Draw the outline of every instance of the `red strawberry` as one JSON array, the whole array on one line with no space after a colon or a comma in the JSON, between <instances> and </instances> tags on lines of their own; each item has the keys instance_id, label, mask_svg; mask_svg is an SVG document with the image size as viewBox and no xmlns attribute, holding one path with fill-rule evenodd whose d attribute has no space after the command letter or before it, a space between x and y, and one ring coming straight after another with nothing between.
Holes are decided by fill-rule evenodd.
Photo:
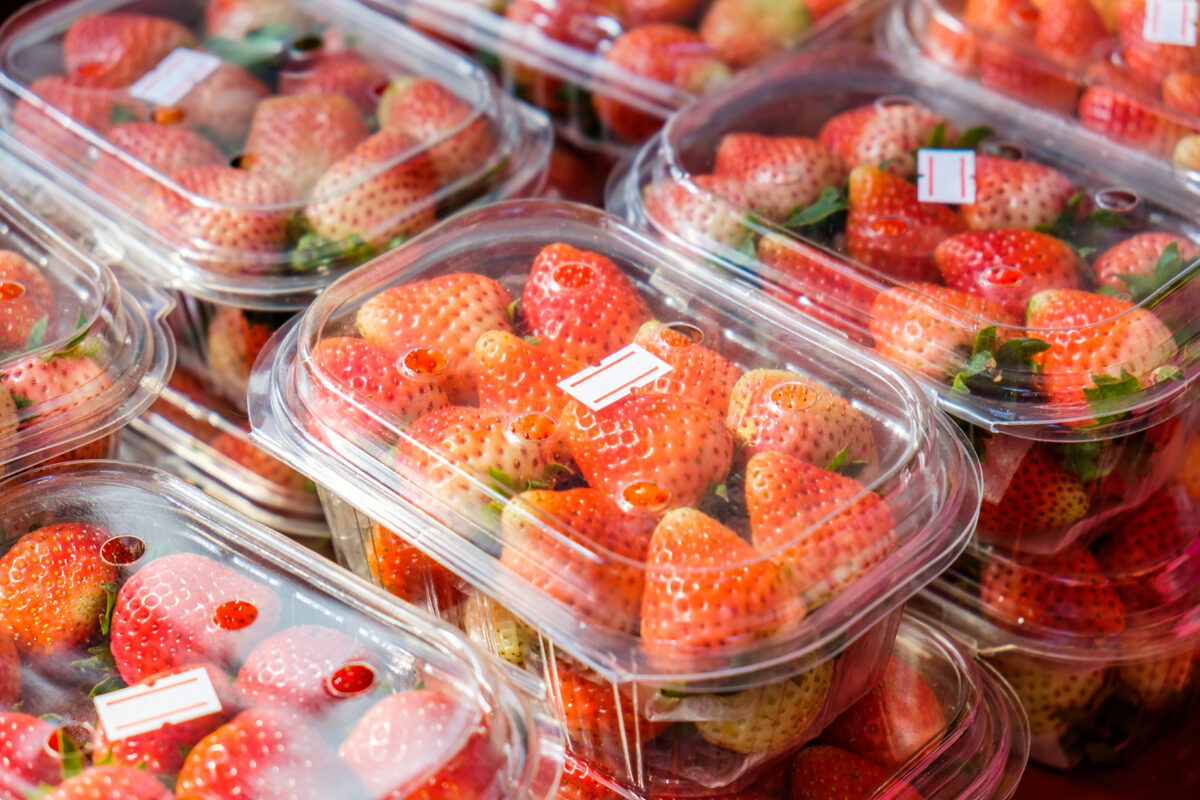
<instances>
[{"instance_id":1,"label":"red strawberry","mask_svg":"<svg viewBox=\"0 0 1200 800\"><path fill-rule=\"evenodd\" d=\"M474 358L479 368L477 379L480 407L512 415L532 413L544 414L557 421L561 419L564 408L572 399L557 383L585 369L587 364L560 356L551 346L533 345L508 331L488 331L477 339L474 350Z\"/></svg>"},{"instance_id":2,"label":"red strawberry","mask_svg":"<svg viewBox=\"0 0 1200 800\"><path fill-rule=\"evenodd\" d=\"M253 709L242 713L204 738L188 755L175 786L176 798L191 797L218 800L229 798L287 798L291 800L328 800L332 798L356 798L360 796L352 776L341 765L320 734L285 712L272 709Z\"/></svg>"},{"instance_id":3,"label":"red strawberry","mask_svg":"<svg viewBox=\"0 0 1200 800\"><path fill-rule=\"evenodd\" d=\"M933 257L936 246L944 239L964 229L963 221L953 209L944 205L918 202L916 185L874 166L859 166L850 173L846 230L846 250L849 256L864 265L876 268L888 276L904 281L932 281L938 279Z\"/></svg>"},{"instance_id":4,"label":"red strawberry","mask_svg":"<svg viewBox=\"0 0 1200 800\"><path fill-rule=\"evenodd\" d=\"M276 325L275 320L262 318L246 310L232 306L217 305L206 329L206 357L208 378L219 393L240 407L244 407L250 372L260 352L274 332Z\"/></svg>"},{"instance_id":5,"label":"red strawberry","mask_svg":"<svg viewBox=\"0 0 1200 800\"><path fill-rule=\"evenodd\" d=\"M88 162L89 142L66 127L71 124L81 126L101 135L111 127L119 116L128 115L135 119L147 119L149 113L145 104L132 98L124 91L88 86L77 77L52 75L35 80L28 89L35 99L19 99L12 113L14 135L22 143L63 166L72 166ZM47 114L47 107L54 109Z\"/></svg>"},{"instance_id":6,"label":"red strawberry","mask_svg":"<svg viewBox=\"0 0 1200 800\"><path fill-rule=\"evenodd\" d=\"M633 341L672 366L672 371L634 390L638 394L665 394L682 396L705 405L716 414L723 415L728 408L730 395L742 374L742 369L712 349L701 344L703 337L702 330L687 323L664 323L654 320L642 324Z\"/></svg>"},{"instance_id":7,"label":"red strawberry","mask_svg":"<svg viewBox=\"0 0 1200 800\"><path fill-rule=\"evenodd\" d=\"M0 628L11 636L18 650L27 657L42 661L68 656L82 649L97 631L106 608L107 585L117 582L117 569L102 559L100 547L113 536L99 527L78 523L63 523L43 527L26 534L0 558Z\"/></svg>"},{"instance_id":8,"label":"red strawberry","mask_svg":"<svg viewBox=\"0 0 1200 800\"><path fill-rule=\"evenodd\" d=\"M1112 583L1130 612L1161 608L1194 589L1200 576L1190 558L1180 559L1181 554L1195 541L1200 531L1193 504L1184 492L1163 489L1157 492L1131 513L1094 548L1097 562L1113 576Z\"/></svg>"},{"instance_id":9,"label":"red strawberry","mask_svg":"<svg viewBox=\"0 0 1200 800\"><path fill-rule=\"evenodd\" d=\"M885 503L857 481L779 452L763 451L751 458L746 469L746 500L754 546L791 571L791 576L811 609L825 603L881 562L895 546L894 521Z\"/></svg>"},{"instance_id":10,"label":"red strawberry","mask_svg":"<svg viewBox=\"0 0 1200 800\"><path fill-rule=\"evenodd\" d=\"M1089 0L1046 0L1041 7L1034 39L1036 48L1057 63L1070 69L1081 69L1096 59L1107 57L1111 48L1109 30L1103 18Z\"/></svg>"},{"instance_id":11,"label":"red strawberry","mask_svg":"<svg viewBox=\"0 0 1200 800\"><path fill-rule=\"evenodd\" d=\"M1049 343L1052 347L1032 357L1039 367L1044 388L1056 403L1078 403L1086 401L1085 390L1096 386L1096 376L1116 377L1124 371L1140 382L1150 380L1151 373L1170 358L1176 349L1170 330L1150 311L1119 298L1077 290L1063 289L1040 292L1030 300L1027 312L1027 324L1033 335Z\"/></svg>"},{"instance_id":12,"label":"red strawberry","mask_svg":"<svg viewBox=\"0 0 1200 800\"><path fill-rule=\"evenodd\" d=\"M792 760L790 770L791 800L848 800L852 798L885 797L891 800L921 800L921 796L902 780L892 778L890 770L879 766L858 755L836 747L820 745L802 749Z\"/></svg>"},{"instance_id":13,"label":"red strawberry","mask_svg":"<svg viewBox=\"0 0 1200 800\"><path fill-rule=\"evenodd\" d=\"M269 26L299 27L307 20L304 11L291 0L208 0L205 10L205 26L209 36L233 39L242 39L250 32Z\"/></svg>"},{"instance_id":14,"label":"red strawberry","mask_svg":"<svg viewBox=\"0 0 1200 800\"><path fill-rule=\"evenodd\" d=\"M0 250L0 350L24 350L32 330L38 322L56 310L54 295L47 280L39 269L18 253L10 250Z\"/></svg>"},{"instance_id":15,"label":"red strawberry","mask_svg":"<svg viewBox=\"0 0 1200 800\"><path fill-rule=\"evenodd\" d=\"M701 248L720 252L724 250L740 251L742 245L753 236L746 220L749 211L758 211L769 218L772 209L755 209L751 190L744 181L712 175L693 175L687 183L666 178L644 187L643 200L646 215L656 226Z\"/></svg>"},{"instance_id":16,"label":"red strawberry","mask_svg":"<svg viewBox=\"0 0 1200 800\"><path fill-rule=\"evenodd\" d=\"M609 682L598 676L592 677L581 668L560 657L555 664L554 678L549 688L563 724L565 736L571 748L602 761L619 762L628 750L656 737L672 724L668 722L653 722L641 716L633 702Z\"/></svg>"},{"instance_id":17,"label":"red strawberry","mask_svg":"<svg viewBox=\"0 0 1200 800\"><path fill-rule=\"evenodd\" d=\"M1063 240L1027 229L1004 229L965 232L945 239L935 248L934 259L947 287L983 298L1003 308L1006 314L1019 318L1033 295L1045 289L1083 289L1083 284L1080 274L1084 267L1076 251Z\"/></svg>"},{"instance_id":18,"label":"red strawberry","mask_svg":"<svg viewBox=\"0 0 1200 800\"><path fill-rule=\"evenodd\" d=\"M1043 165L980 154L976 158L976 194L974 203L961 207L960 213L968 228L976 230L1003 228L1032 228L1053 223L1064 210L1067 202L1077 192L1068 178L1052 168Z\"/></svg>"},{"instance_id":19,"label":"red strawberry","mask_svg":"<svg viewBox=\"0 0 1200 800\"><path fill-rule=\"evenodd\" d=\"M807 37L811 20L807 5L801 0L715 0L704 14L699 29L701 37L716 50L721 59L735 69L740 69L754 64L797 45Z\"/></svg>"},{"instance_id":20,"label":"red strawberry","mask_svg":"<svg viewBox=\"0 0 1200 800\"><path fill-rule=\"evenodd\" d=\"M1182 461L1174 477L1185 490L1190 498L1194 501L1200 501L1200 431L1193 431L1188 433L1185 441Z\"/></svg>"},{"instance_id":21,"label":"red strawberry","mask_svg":"<svg viewBox=\"0 0 1200 800\"><path fill-rule=\"evenodd\" d=\"M627 23L627 29L632 30L660 23L677 23L684 24L690 21L703 4L703 0L625 0L625 12Z\"/></svg>"},{"instance_id":22,"label":"red strawberry","mask_svg":"<svg viewBox=\"0 0 1200 800\"><path fill-rule=\"evenodd\" d=\"M875 441L870 422L847 401L819 382L785 370L756 369L744 374L732 390L726 421L738 444L738 463L743 464L755 454L764 451L779 451L819 467L825 467L844 449L849 460L874 464L877 459Z\"/></svg>"},{"instance_id":23,"label":"red strawberry","mask_svg":"<svg viewBox=\"0 0 1200 800\"><path fill-rule=\"evenodd\" d=\"M639 326L652 317L639 291L614 262L599 253L579 250L567 244L557 243L545 246L535 259L521 299L521 317L527 332L562 352L566 357L593 364L632 342Z\"/></svg>"},{"instance_id":24,"label":"red strawberry","mask_svg":"<svg viewBox=\"0 0 1200 800\"><path fill-rule=\"evenodd\" d=\"M111 648L120 675L129 685L167 669L210 663L221 668L231 667L277 624L281 604L269 588L208 557L188 552L159 557L136 572L120 589L113 614Z\"/></svg>"},{"instance_id":25,"label":"red strawberry","mask_svg":"<svg viewBox=\"0 0 1200 800\"><path fill-rule=\"evenodd\" d=\"M177 22L156 16L127 13L85 15L73 23L62 40L62 52L67 71L90 85L106 87L125 87L136 81L177 48L195 46L196 39L187 28Z\"/></svg>"},{"instance_id":26,"label":"red strawberry","mask_svg":"<svg viewBox=\"0 0 1200 800\"><path fill-rule=\"evenodd\" d=\"M310 480L252 444L245 436L223 431L208 443L214 450L257 476L274 488L288 493L311 493L315 491Z\"/></svg>"},{"instance_id":27,"label":"red strawberry","mask_svg":"<svg viewBox=\"0 0 1200 800\"><path fill-rule=\"evenodd\" d=\"M1041 637L1064 633L1099 636L1121 632L1125 627L1125 611L1120 599L1101 572L1101 568L1089 551L1079 546L1071 546L1053 555L1043 556L1023 555L1019 561L995 556L983 565L980 581L980 601L988 615L1002 626Z\"/></svg>"},{"instance_id":28,"label":"red strawberry","mask_svg":"<svg viewBox=\"0 0 1200 800\"><path fill-rule=\"evenodd\" d=\"M195 85L174 107L157 107L152 115L156 121L178 123L211 136L230 150L241 145L247 133L259 103L271 95L270 90L255 76L241 67L224 61L212 73Z\"/></svg>"},{"instance_id":29,"label":"red strawberry","mask_svg":"<svg viewBox=\"0 0 1200 800\"><path fill-rule=\"evenodd\" d=\"M7 389L0 383L0 476L5 475L5 466L15 455L17 451L17 441L19 420L18 415L18 409Z\"/></svg>"},{"instance_id":30,"label":"red strawberry","mask_svg":"<svg viewBox=\"0 0 1200 800\"><path fill-rule=\"evenodd\" d=\"M624 512L601 491L588 487L560 491L536 490L523 493L503 508L501 523L505 545L501 561L524 579L570 608L577 618L627 632L637 631L644 581L644 563L651 534L657 520L653 515Z\"/></svg>"},{"instance_id":31,"label":"red strawberry","mask_svg":"<svg viewBox=\"0 0 1200 800\"><path fill-rule=\"evenodd\" d=\"M305 217L317 234L337 242L356 236L372 247L381 247L397 237L410 237L433 224L436 210L433 196L438 189L437 178L428 155L419 151L419 144L399 131L384 130L368 138L324 173L313 188L313 200L304 208Z\"/></svg>"},{"instance_id":32,"label":"red strawberry","mask_svg":"<svg viewBox=\"0 0 1200 800\"><path fill-rule=\"evenodd\" d=\"M913 284L910 288L896 287L878 295L872 309L870 329L878 353L913 371L938 380L949 379L962 369L970 358L976 335L983 327L1002 325L998 333L1001 340L1009 338L1013 331L1002 326L1020 327L1020 319L992 301L945 287L928 284Z\"/></svg>"},{"instance_id":33,"label":"red strawberry","mask_svg":"<svg viewBox=\"0 0 1200 800\"><path fill-rule=\"evenodd\" d=\"M1200 117L1200 75L1186 72L1175 72L1167 75L1164 79L1162 85L1162 98L1165 105L1170 108L1192 117Z\"/></svg>"},{"instance_id":34,"label":"red strawberry","mask_svg":"<svg viewBox=\"0 0 1200 800\"><path fill-rule=\"evenodd\" d=\"M47 744L55 734L55 726L41 718L18 712L0 711L0 800L24 800L44 784L54 786L62 779L62 769L57 755Z\"/></svg>"},{"instance_id":35,"label":"red strawberry","mask_svg":"<svg viewBox=\"0 0 1200 800\"><path fill-rule=\"evenodd\" d=\"M1001 498L996 502L982 501L978 526L979 531L994 540L1016 542L1019 538L1070 525L1086 516L1090 503L1089 494L1077 476L1065 469L1050 447L1036 445L1029 449L1012 476Z\"/></svg>"},{"instance_id":36,"label":"red strawberry","mask_svg":"<svg viewBox=\"0 0 1200 800\"><path fill-rule=\"evenodd\" d=\"M143 770L128 766L115 764L89 767L79 774L64 781L54 790L45 796L45 800L170 800L173 796L157 779Z\"/></svg>"},{"instance_id":37,"label":"red strawberry","mask_svg":"<svg viewBox=\"0 0 1200 800\"><path fill-rule=\"evenodd\" d=\"M1200 50L1191 46L1150 42L1145 39L1144 34L1146 12L1144 0L1120 0L1116 8L1117 32L1122 49L1121 54L1122 61L1135 76L1158 85L1169 73L1176 72L1200 73Z\"/></svg>"},{"instance_id":38,"label":"red strawberry","mask_svg":"<svg viewBox=\"0 0 1200 800\"><path fill-rule=\"evenodd\" d=\"M823 741L857 754L885 768L894 769L902 764L920 748L941 734L948 722L939 697L919 671L894 653L889 660L882 679L869 693L839 715L823 733Z\"/></svg>"},{"instance_id":39,"label":"red strawberry","mask_svg":"<svg viewBox=\"0 0 1200 800\"><path fill-rule=\"evenodd\" d=\"M1146 92L1116 67L1106 62L1101 62L1088 69L1088 75L1092 80L1079 99L1077 115L1083 127L1119 141L1123 141L1160 156L1170 155L1177 142L1189 132L1188 128L1167 117L1158 109L1144 100Z\"/></svg>"},{"instance_id":40,"label":"red strawberry","mask_svg":"<svg viewBox=\"0 0 1200 800\"><path fill-rule=\"evenodd\" d=\"M492 121L481 108L475 107L433 79L413 76L404 76L392 80L379 102L378 120L381 129L398 131L425 147L440 186L448 186L465 177L472 177L494 159L498 149L497 134Z\"/></svg>"},{"instance_id":41,"label":"red strawberry","mask_svg":"<svg viewBox=\"0 0 1200 800\"><path fill-rule=\"evenodd\" d=\"M281 179L289 185L295 197L303 199L314 195L314 188L321 177L371 135L362 114L347 96L339 94L306 94L293 96L276 96L263 101L256 106L250 129L241 155L241 167L253 173L266 173Z\"/></svg>"},{"instance_id":42,"label":"red strawberry","mask_svg":"<svg viewBox=\"0 0 1200 800\"><path fill-rule=\"evenodd\" d=\"M1200 247L1187 238L1167 233L1142 233L1129 237L1107 250L1098 257L1092 266L1097 288L1107 288L1127 296L1141 283L1135 279L1141 277L1156 279L1155 268L1167 247L1175 243L1181 266L1186 266L1200 257Z\"/></svg>"},{"instance_id":43,"label":"red strawberry","mask_svg":"<svg viewBox=\"0 0 1200 800\"><path fill-rule=\"evenodd\" d=\"M415 689L394 693L380 700L364 714L339 748L341 758L360 778L370 797L382 800L446 800L487 796L494 786L498 772L506 766L506 755L489 734L486 721L470 695L458 699L436 689Z\"/></svg>"},{"instance_id":44,"label":"red strawberry","mask_svg":"<svg viewBox=\"0 0 1200 800\"><path fill-rule=\"evenodd\" d=\"M374 114L388 83L388 75L369 62L357 52L348 50L321 54L295 68L285 68L279 75L279 94L284 95L321 94L341 94L351 99L363 115Z\"/></svg>"},{"instance_id":45,"label":"red strawberry","mask_svg":"<svg viewBox=\"0 0 1200 800\"><path fill-rule=\"evenodd\" d=\"M169 241L215 271L227 273L259 274L277 266L288 239L289 206L296 201L288 185L274 175L249 173L242 170L218 165L202 165L183 169L172 175L172 182L182 189L182 194L165 184L158 185L147 203L145 219Z\"/></svg>"},{"instance_id":46,"label":"red strawberry","mask_svg":"<svg viewBox=\"0 0 1200 800\"><path fill-rule=\"evenodd\" d=\"M841 157L847 170L862 166L878 167L898 176L913 176L916 171L914 152L925 144L938 126L943 126L947 141L955 141L958 132L951 123L935 111L910 101L909 102L877 103L848 110L827 120L817 137L820 143Z\"/></svg>"},{"instance_id":47,"label":"red strawberry","mask_svg":"<svg viewBox=\"0 0 1200 800\"><path fill-rule=\"evenodd\" d=\"M474 345L480 336L492 330L512 331L507 310L511 300L505 288L489 277L471 273L451 273L386 289L365 302L359 310L356 319L358 329L366 339L402 354L413 348L427 348L440 351L446 360L443 386L452 402L470 403L475 397L475 377L479 370L473 355Z\"/></svg>"},{"instance_id":48,"label":"red strawberry","mask_svg":"<svg viewBox=\"0 0 1200 800\"><path fill-rule=\"evenodd\" d=\"M715 50L693 31L675 24L648 24L626 30L603 55L607 62L639 78L666 85L694 94L701 95L722 84L730 77L730 68L720 61ZM656 132L664 123L661 117L644 112L620 102L602 88L591 96L598 119L619 137L632 142L641 141ZM695 0L683 0L691 4Z\"/></svg>"},{"instance_id":49,"label":"red strawberry","mask_svg":"<svg viewBox=\"0 0 1200 800\"><path fill-rule=\"evenodd\" d=\"M712 656L711 651L750 646L754 641L768 638L799 623L806 609L785 569L764 557L731 530L695 509L679 508L667 513L654 531L647 558L646 584L643 598L641 636L646 652L655 663L673 665L693 654L704 659Z\"/></svg>"},{"instance_id":50,"label":"red strawberry","mask_svg":"<svg viewBox=\"0 0 1200 800\"><path fill-rule=\"evenodd\" d=\"M554 800L626 800L625 795L612 788L603 771L568 753L565 759L564 767L557 794Z\"/></svg>"},{"instance_id":51,"label":"red strawberry","mask_svg":"<svg viewBox=\"0 0 1200 800\"><path fill-rule=\"evenodd\" d=\"M1080 93L1079 83L1073 78L1064 76L1062 68L1038 58L1022 48L995 42L981 42L979 50L979 80L982 85L1005 93L1022 100L1029 104L1049 109L1065 115L1074 109Z\"/></svg>"},{"instance_id":52,"label":"red strawberry","mask_svg":"<svg viewBox=\"0 0 1200 800\"><path fill-rule=\"evenodd\" d=\"M407 602L425 607L436 612L443 613L457 604L460 598L458 577L390 530L377 523L371 528L371 546L368 564L372 575L383 589Z\"/></svg>"},{"instance_id":53,"label":"red strawberry","mask_svg":"<svg viewBox=\"0 0 1200 800\"><path fill-rule=\"evenodd\" d=\"M771 219L785 219L794 209L809 206L827 189L841 184L845 176L845 169L840 158L817 140L803 137L773 137L745 133L724 135L717 147L714 174L743 180L752 195L753 207L768 209Z\"/></svg>"},{"instance_id":54,"label":"red strawberry","mask_svg":"<svg viewBox=\"0 0 1200 800\"><path fill-rule=\"evenodd\" d=\"M1027 0L967 0L963 13L964 20L973 26L983 30L995 37L1003 39L1027 38L1034 32L1039 21L1040 13L1036 5Z\"/></svg>"},{"instance_id":55,"label":"red strawberry","mask_svg":"<svg viewBox=\"0 0 1200 800\"><path fill-rule=\"evenodd\" d=\"M328 715L341 700L358 697L377 688L381 668L374 653L356 638L336 630L318 625L301 625L282 630L261 641L246 658L238 673L235 686L251 705L273 707L310 717Z\"/></svg>"},{"instance_id":56,"label":"red strawberry","mask_svg":"<svg viewBox=\"0 0 1200 800\"><path fill-rule=\"evenodd\" d=\"M21 668L17 649L15 644L7 632L0 628L0 707L8 707L17 703L20 697L21 679Z\"/></svg>"},{"instance_id":57,"label":"red strawberry","mask_svg":"<svg viewBox=\"0 0 1200 800\"><path fill-rule=\"evenodd\" d=\"M936 62L956 73L963 75L970 75L976 67L979 59L979 42L977 34L964 26L952 17L943 18L935 14L929 16L921 43L922 53Z\"/></svg>"},{"instance_id":58,"label":"red strawberry","mask_svg":"<svg viewBox=\"0 0 1200 800\"><path fill-rule=\"evenodd\" d=\"M587 152L556 139L550 157L544 197L604 207L604 179L611 171L611 162L607 162L601 153ZM602 165L597 169L596 164Z\"/></svg>"},{"instance_id":59,"label":"red strawberry","mask_svg":"<svg viewBox=\"0 0 1200 800\"><path fill-rule=\"evenodd\" d=\"M120 203L128 209L138 211L154 189L156 183L186 167L207 164L225 164L225 159L220 150L208 140L192 130L176 126L131 121L114 127L106 135L116 152L101 152L92 169L88 183L93 190Z\"/></svg>"}]
</instances>

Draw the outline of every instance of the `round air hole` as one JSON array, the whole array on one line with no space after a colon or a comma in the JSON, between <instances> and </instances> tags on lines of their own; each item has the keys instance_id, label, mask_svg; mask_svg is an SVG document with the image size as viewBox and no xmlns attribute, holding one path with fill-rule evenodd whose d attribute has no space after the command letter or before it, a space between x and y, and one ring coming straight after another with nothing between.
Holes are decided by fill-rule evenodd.
<instances>
[{"instance_id":1,"label":"round air hole","mask_svg":"<svg viewBox=\"0 0 1200 800\"><path fill-rule=\"evenodd\" d=\"M1108 187L1099 190L1094 194L1095 203L1099 208L1119 214L1130 214L1141 206L1141 197L1132 190L1122 187Z\"/></svg>"},{"instance_id":2,"label":"round air hole","mask_svg":"<svg viewBox=\"0 0 1200 800\"><path fill-rule=\"evenodd\" d=\"M671 494L670 490L653 481L640 481L625 487L622 491L621 495L624 502L634 509L654 513L666 510L671 500Z\"/></svg>"},{"instance_id":3,"label":"round air hole","mask_svg":"<svg viewBox=\"0 0 1200 800\"><path fill-rule=\"evenodd\" d=\"M215 626L226 631L237 631L248 627L256 621L258 612L256 606L251 602L240 600L232 600L221 603L214 610L212 620Z\"/></svg>"},{"instance_id":4,"label":"round air hole","mask_svg":"<svg viewBox=\"0 0 1200 800\"><path fill-rule=\"evenodd\" d=\"M334 697L351 697L363 694L371 689L375 684L376 673L373 667L363 662L353 662L343 666L330 675L327 681L327 689Z\"/></svg>"},{"instance_id":5,"label":"round air hole","mask_svg":"<svg viewBox=\"0 0 1200 800\"><path fill-rule=\"evenodd\" d=\"M405 353L401 361L402 369L414 376L433 377L440 375L446 368L448 364L448 359L442 351L435 348L420 347L411 349Z\"/></svg>"},{"instance_id":6,"label":"round air hole","mask_svg":"<svg viewBox=\"0 0 1200 800\"><path fill-rule=\"evenodd\" d=\"M140 537L130 535L114 536L104 542L101 547L100 554L103 561L113 566L121 567L135 564L143 557L146 551L146 544Z\"/></svg>"},{"instance_id":7,"label":"round air hole","mask_svg":"<svg viewBox=\"0 0 1200 800\"><path fill-rule=\"evenodd\" d=\"M684 347L701 343L704 337L703 331L695 325L685 322L671 322L661 327L658 332L658 339L670 347Z\"/></svg>"}]
</instances>

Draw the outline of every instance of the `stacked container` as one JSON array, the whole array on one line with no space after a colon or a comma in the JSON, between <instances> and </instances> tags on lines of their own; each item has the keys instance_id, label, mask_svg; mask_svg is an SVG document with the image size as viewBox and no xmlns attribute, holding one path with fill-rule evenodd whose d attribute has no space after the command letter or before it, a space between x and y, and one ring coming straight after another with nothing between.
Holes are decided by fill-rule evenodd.
<instances>
[{"instance_id":1,"label":"stacked container","mask_svg":"<svg viewBox=\"0 0 1200 800\"><path fill-rule=\"evenodd\" d=\"M268 345L252 376L251 413L255 441L319 483L340 558L354 570L457 621L501 656L544 678L566 729L570 750L630 790L643 793L706 795L742 787L814 736L880 678L906 598L951 563L972 531L979 478L956 431L906 379L824 334L787 321L785 308L703 270L593 209L559 202L502 203L460 216L339 281ZM822 489L815 495L791 491L804 482Z\"/></svg>"}]
</instances>

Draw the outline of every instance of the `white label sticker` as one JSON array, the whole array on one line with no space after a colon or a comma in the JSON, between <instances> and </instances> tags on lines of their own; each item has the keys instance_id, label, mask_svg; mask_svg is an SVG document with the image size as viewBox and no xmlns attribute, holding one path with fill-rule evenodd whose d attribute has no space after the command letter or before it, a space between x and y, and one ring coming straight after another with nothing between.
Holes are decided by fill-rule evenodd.
<instances>
[{"instance_id":1,"label":"white label sticker","mask_svg":"<svg viewBox=\"0 0 1200 800\"><path fill-rule=\"evenodd\" d=\"M592 410L597 411L626 396L634 389L652 381L671 371L672 366L637 344L631 344L605 358L600 364L582 371L558 383L559 387Z\"/></svg>"},{"instance_id":2,"label":"white label sticker","mask_svg":"<svg viewBox=\"0 0 1200 800\"><path fill-rule=\"evenodd\" d=\"M98 696L94 701L105 734L111 742L155 730L169 723L176 724L220 712L222 706L206 670L199 668L161 679L150 685L140 685Z\"/></svg>"},{"instance_id":3,"label":"white label sticker","mask_svg":"<svg viewBox=\"0 0 1200 800\"><path fill-rule=\"evenodd\" d=\"M918 154L918 200L922 202L961 204L973 204L976 196L975 152L970 150L930 149L919 149Z\"/></svg>"},{"instance_id":4,"label":"white label sticker","mask_svg":"<svg viewBox=\"0 0 1200 800\"><path fill-rule=\"evenodd\" d=\"M1145 8L1145 17L1143 29L1143 36L1146 41L1154 43L1193 46L1197 45L1197 25L1200 18L1200 4L1195 0L1147 0Z\"/></svg>"},{"instance_id":5,"label":"white label sticker","mask_svg":"<svg viewBox=\"0 0 1200 800\"><path fill-rule=\"evenodd\" d=\"M184 48L177 48L160 62L156 67L133 84L129 91L136 98L158 105L173 106L187 95L194 87L210 75L222 63L219 57L210 53Z\"/></svg>"}]
</instances>

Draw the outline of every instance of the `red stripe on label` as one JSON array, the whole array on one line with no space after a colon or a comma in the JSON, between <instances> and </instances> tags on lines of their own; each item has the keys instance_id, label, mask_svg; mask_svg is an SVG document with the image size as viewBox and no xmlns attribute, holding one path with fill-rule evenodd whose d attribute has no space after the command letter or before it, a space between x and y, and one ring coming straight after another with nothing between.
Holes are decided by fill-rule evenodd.
<instances>
[{"instance_id":1,"label":"red stripe on label","mask_svg":"<svg viewBox=\"0 0 1200 800\"><path fill-rule=\"evenodd\" d=\"M170 690L182 686L198 682L197 678L193 677L180 682L163 685L161 684L152 689L149 689L143 692L118 699L108 703L109 707L133 700L139 700L145 697L164 691Z\"/></svg>"},{"instance_id":2,"label":"red stripe on label","mask_svg":"<svg viewBox=\"0 0 1200 800\"><path fill-rule=\"evenodd\" d=\"M207 704L201 702L182 708L174 709L164 713L126 723L117 727L118 731L124 729L141 725L178 714L183 714L203 707Z\"/></svg>"},{"instance_id":3,"label":"red stripe on label","mask_svg":"<svg viewBox=\"0 0 1200 800\"><path fill-rule=\"evenodd\" d=\"M623 384L596 398L594 402L598 404L607 398L633 385L651 375L658 370L655 366L644 372Z\"/></svg>"},{"instance_id":4,"label":"red stripe on label","mask_svg":"<svg viewBox=\"0 0 1200 800\"><path fill-rule=\"evenodd\" d=\"M570 384L570 388L574 388L589 380L593 379L612 367L617 365L635 355L635 351L631 351L623 356L600 368L595 372L588 375Z\"/></svg>"}]
</instances>

